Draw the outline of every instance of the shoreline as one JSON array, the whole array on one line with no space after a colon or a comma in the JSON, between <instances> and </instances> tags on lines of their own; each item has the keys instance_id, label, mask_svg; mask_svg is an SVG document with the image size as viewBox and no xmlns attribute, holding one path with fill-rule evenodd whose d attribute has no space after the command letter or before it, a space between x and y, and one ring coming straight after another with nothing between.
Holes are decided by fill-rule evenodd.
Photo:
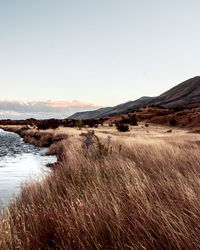
<instances>
[{"instance_id":1,"label":"shoreline","mask_svg":"<svg viewBox=\"0 0 200 250\"><path fill-rule=\"evenodd\" d=\"M5 131L12 132L17 134L23 139L25 143L28 143L34 145L38 147L47 147L46 155L55 155L57 158L57 162L52 164L48 164L47 167L54 168L56 167L56 165L61 163L62 159L64 156L64 151L63 153L59 146L63 143L61 142L63 142L68 139L68 135L66 134L61 133L49 132L38 130L31 128L27 129L26 127L20 126L22 127L16 126L0 126L1 129Z\"/></svg>"},{"instance_id":2,"label":"shoreline","mask_svg":"<svg viewBox=\"0 0 200 250\"><path fill-rule=\"evenodd\" d=\"M34 144L25 143L22 137L21 137L16 133L1 129L1 154L0 175L1 179L0 196L0 211L4 210L16 199L17 199L21 192L21 186L32 181L37 181L41 180L52 171L49 167L49 170L47 167L57 163L57 157L54 155L46 155L47 148L42 148L32 145Z\"/></svg>"}]
</instances>

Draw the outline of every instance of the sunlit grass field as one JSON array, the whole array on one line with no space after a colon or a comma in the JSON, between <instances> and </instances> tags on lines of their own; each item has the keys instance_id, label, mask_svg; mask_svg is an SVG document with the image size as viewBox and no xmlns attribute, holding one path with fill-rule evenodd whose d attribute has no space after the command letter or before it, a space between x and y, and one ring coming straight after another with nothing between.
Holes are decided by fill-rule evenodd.
<instances>
[{"instance_id":1,"label":"sunlit grass field","mask_svg":"<svg viewBox=\"0 0 200 250\"><path fill-rule=\"evenodd\" d=\"M173 129L170 134L167 127L150 126L146 128L140 124L138 127L134 127L128 132L123 133L119 132L113 127L102 127L95 129L95 135L88 138L80 133L87 133L86 129L82 130L67 128L59 128L55 131L49 130L45 132L53 135L67 134L66 138L49 146L48 153L60 153L60 160L49 175L42 181L29 181L23 185L20 196L4 211L0 223L0 249L114 249L200 249L200 135L189 133L180 129ZM30 133L29 129L24 133Z\"/></svg>"}]
</instances>

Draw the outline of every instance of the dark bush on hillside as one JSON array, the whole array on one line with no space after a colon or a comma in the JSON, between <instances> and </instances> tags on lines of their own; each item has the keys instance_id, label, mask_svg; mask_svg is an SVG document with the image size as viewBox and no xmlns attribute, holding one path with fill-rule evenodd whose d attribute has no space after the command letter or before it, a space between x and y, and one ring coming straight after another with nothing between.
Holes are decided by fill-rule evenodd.
<instances>
[{"instance_id":1,"label":"dark bush on hillside","mask_svg":"<svg viewBox=\"0 0 200 250\"><path fill-rule=\"evenodd\" d=\"M26 120L23 122L27 125L34 126L36 125L38 121L37 120L33 118L30 118Z\"/></svg>"},{"instance_id":2,"label":"dark bush on hillside","mask_svg":"<svg viewBox=\"0 0 200 250\"><path fill-rule=\"evenodd\" d=\"M160 105L150 105L149 107L162 109L166 109L166 108Z\"/></svg>"},{"instance_id":3,"label":"dark bush on hillside","mask_svg":"<svg viewBox=\"0 0 200 250\"><path fill-rule=\"evenodd\" d=\"M136 115L132 115L129 120L130 121L129 124L133 126L137 126L138 125Z\"/></svg>"},{"instance_id":4,"label":"dark bush on hillside","mask_svg":"<svg viewBox=\"0 0 200 250\"><path fill-rule=\"evenodd\" d=\"M159 112L155 115L158 116L165 116L167 114Z\"/></svg>"},{"instance_id":5,"label":"dark bush on hillside","mask_svg":"<svg viewBox=\"0 0 200 250\"><path fill-rule=\"evenodd\" d=\"M121 132L125 132L129 131L129 126L128 125L121 122L118 122L114 125L116 125L117 130Z\"/></svg>"},{"instance_id":6,"label":"dark bush on hillside","mask_svg":"<svg viewBox=\"0 0 200 250\"><path fill-rule=\"evenodd\" d=\"M171 126L173 126L177 125L177 121L173 119L171 120L169 121L171 122L169 122Z\"/></svg>"},{"instance_id":7,"label":"dark bush on hillside","mask_svg":"<svg viewBox=\"0 0 200 250\"><path fill-rule=\"evenodd\" d=\"M47 120L42 120L38 121L37 128L42 130L51 129L55 129L59 127L60 123L60 121L56 119L49 119Z\"/></svg>"},{"instance_id":8,"label":"dark bush on hillside","mask_svg":"<svg viewBox=\"0 0 200 250\"><path fill-rule=\"evenodd\" d=\"M122 118L120 122L126 124L132 125L133 126L137 126L138 125L136 115L131 115L133 116L129 116L128 118L124 118L122 115Z\"/></svg>"},{"instance_id":9,"label":"dark bush on hillside","mask_svg":"<svg viewBox=\"0 0 200 250\"><path fill-rule=\"evenodd\" d=\"M171 109L175 112L183 111L185 109L181 107L176 107Z\"/></svg>"},{"instance_id":10,"label":"dark bush on hillside","mask_svg":"<svg viewBox=\"0 0 200 250\"><path fill-rule=\"evenodd\" d=\"M67 119L63 119L61 122L61 125L64 127L68 127L71 121L72 120Z\"/></svg>"},{"instance_id":11,"label":"dark bush on hillside","mask_svg":"<svg viewBox=\"0 0 200 250\"><path fill-rule=\"evenodd\" d=\"M86 125L91 128L94 127L98 127L99 121L96 119L86 119L88 120L83 120L84 125Z\"/></svg>"},{"instance_id":12,"label":"dark bush on hillside","mask_svg":"<svg viewBox=\"0 0 200 250\"><path fill-rule=\"evenodd\" d=\"M100 118L98 121L98 123L102 125L103 127L104 122L108 120L108 118Z\"/></svg>"}]
</instances>

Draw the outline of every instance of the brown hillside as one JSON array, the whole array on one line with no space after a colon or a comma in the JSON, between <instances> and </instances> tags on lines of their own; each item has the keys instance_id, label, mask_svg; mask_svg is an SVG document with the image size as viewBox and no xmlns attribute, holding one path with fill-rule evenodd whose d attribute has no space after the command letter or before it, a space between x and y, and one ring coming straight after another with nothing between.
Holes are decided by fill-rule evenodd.
<instances>
[{"instance_id":1,"label":"brown hillside","mask_svg":"<svg viewBox=\"0 0 200 250\"><path fill-rule=\"evenodd\" d=\"M134 114L136 117L137 121L157 124L169 126L173 126L181 128L188 128L197 130L200 126L200 108L186 109L180 110L182 111L177 111L173 109L162 108L158 107L147 107L134 112L135 113L130 113L123 115L112 117L105 122L108 123L112 123L125 119L130 119Z\"/></svg>"},{"instance_id":2,"label":"brown hillside","mask_svg":"<svg viewBox=\"0 0 200 250\"><path fill-rule=\"evenodd\" d=\"M200 107L200 75L195 77L187 80L181 83L174 87L157 97L142 97L137 100L117 105L118 106L103 108L92 111L80 112L76 113L68 118L75 119L87 119L104 117L109 116L116 116L127 113L132 112L135 110L143 107L155 105L160 106L167 108L174 108L176 107L185 109L190 108Z\"/></svg>"},{"instance_id":3,"label":"brown hillside","mask_svg":"<svg viewBox=\"0 0 200 250\"><path fill-rule=\"evenodd\" d=\"M169 107L167 108L174 107L190 108L199 107L200 105L200 75L196 77L192 78L183 82L169 90L159 96L152 101L149 102L150 105L161 105L164 107Z\"/></svg>"}]
</instances>

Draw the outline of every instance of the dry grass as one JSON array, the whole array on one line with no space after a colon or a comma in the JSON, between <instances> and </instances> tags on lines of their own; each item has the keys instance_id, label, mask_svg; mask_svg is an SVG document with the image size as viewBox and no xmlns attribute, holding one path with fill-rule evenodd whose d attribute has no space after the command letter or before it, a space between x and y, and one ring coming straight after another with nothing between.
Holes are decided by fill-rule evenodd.
<instances>
[{"instance_id":1,"label":"dry grass","mask_svg":"<svg viewBox=\"0 0 200 250\"><path fill-rule=\"evenodd\" d=\"M24 184L20 197L3 213L0 224L0 249L7 249L134 249L200 249L200 159L199 154L198 135L179 133L169 134L153 131L149 133L143 133L138 130L130 139L119 134L113 135L112 142L112 151L104 155L98 154L98 150L92 150L85 154L82 149L80 140L75 134L66 140L59 143L65 156L48 177L41 182L35 182ZM53 144L49 150L55 150ZM99 134L107 134L97 130Z\"/></svg>"}]
</instances>

